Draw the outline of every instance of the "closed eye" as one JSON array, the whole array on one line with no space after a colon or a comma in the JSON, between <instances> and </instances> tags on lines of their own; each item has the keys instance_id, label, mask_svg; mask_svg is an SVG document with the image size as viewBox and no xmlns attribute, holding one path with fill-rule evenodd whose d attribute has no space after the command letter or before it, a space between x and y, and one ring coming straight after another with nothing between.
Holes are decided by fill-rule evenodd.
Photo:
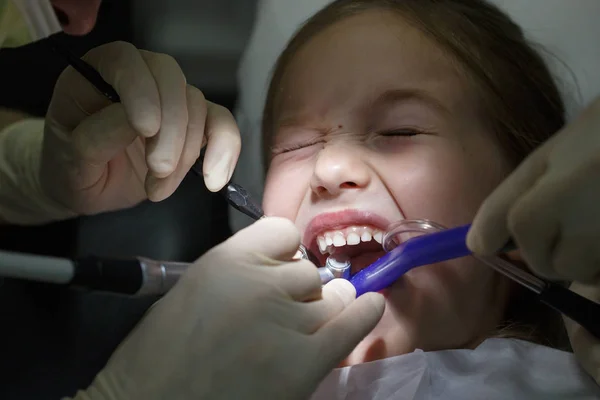
<instances>
[{"instance_id":1,"label":"closed eye","mask_svg":"<svg viewBox=\"0 0 600 400\"><path fill-rule=\"evenodd\" d=\"M403 128L401 129L397 129L386 131L380 132L379 135L384 136L392 137L397 136L402 136L406 137L419 135L420 134L424 134L425 132L414 129L407 128Z\"/></svg>"},{"instance_id":2,"label":"closed eye","mask_svg":"<svg viewBox=\"0 0 600 400\"><path fill-rule=\"evenodd\" d=\"M315 141L303 143L300 143L287 146L280 146L272 148L272 153L273 155L277 155L305 148L316 145L317 144L322 143L322 140L318 140L320 141Z\"/></svg>"}]
</instances>

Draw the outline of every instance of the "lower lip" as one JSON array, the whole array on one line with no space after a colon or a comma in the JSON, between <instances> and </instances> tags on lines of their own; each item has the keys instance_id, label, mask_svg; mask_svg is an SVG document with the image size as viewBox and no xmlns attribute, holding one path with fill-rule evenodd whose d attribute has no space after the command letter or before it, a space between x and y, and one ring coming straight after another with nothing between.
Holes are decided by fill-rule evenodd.
<instances>
[{"instance_id":1,"label":"lower lip","mask_svg":"<svg viewBox=\"0 0 600 400\"><path fill-rule=\"evenodd\" d=\"M383 298L386 298L387 299L389 295L389 288L385 288L387 289L383 289L377 292L381 294L385 297Z\"/></svg>"}]
</instances>

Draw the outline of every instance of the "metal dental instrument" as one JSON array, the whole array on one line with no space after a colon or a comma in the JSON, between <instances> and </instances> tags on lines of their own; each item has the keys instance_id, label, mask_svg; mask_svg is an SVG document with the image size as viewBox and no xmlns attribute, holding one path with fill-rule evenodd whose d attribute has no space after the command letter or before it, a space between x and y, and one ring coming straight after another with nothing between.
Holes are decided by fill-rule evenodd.
<instances>
[{"instance_id":1,"label":"metal dental instrument","mask_svg":"<svg viewBox=\"0 0 600 400\"><path fill-rule=\"evenodd\" d=\"M262 208L255 203L247 191L239 185L234 183L229 183L220 192L225 198L228 203L234 208L255 220L257 220L265 217ZM318 259L307 247L300 243L299 250L302 258L308 260L319 267L320 263ZM334 263L334 262L328 267L328 265L319 268L321 276L326 276L330 271L328 268L332 268L332 271L340 266L333 267ZM193 167L193 172L199 173ZM350 267L348 265L347 269L349 274ZM332 278L323 283L327 283ZM338 274L337 272L331 276Z\"/></svg>"},{"instance_id":2,"label":"metal dental instrument","mask_svg":"<svg viewBox=\"0 0 600 400\"><path fill-rule=\"evenodd\" d=\"M335 256L331 256L327 258L325 267L318 268L322 284L324 284L336 278L340 278L348 280L350 279L351 265L350 260L346 257Z\"/></svg>"},{"instance_id":3,"label":"metal dental instrument","mask_svg":"<svg viewBox=\"0 0 600 400\"><path fill-rule=\"evenodd\" d=\"M221 190L219 192L225 199L229 205L253 219L258 220L265 217L264 210L255 202L247 191L243 187L238 184L230 182ZM302 258L310 261L318 267L320 263L318 259L308 248L301 244L299 250L302 255ZM191 169L197 176L202 177L203 175L198 165L198 161ZM203 154L201 154L200 161L203 157Z\"/></svg>"},{"instance_id":4,"label":"metal dental instrument","mask_svg":"<svg viewBox=\"0 0 600 400\"><path fill-rule=\"evenodd\" d=\"M225 188L220 191L230 205L237 210L254 219L257 220L265 217L262 208L255 203L247 191L239 185L234 183L229 183ZM316 256L304 245L300 243L299 250L302 258L308 260L317 266L322 283L324 284L335 278L349 278L350 270L351 266L348 260L343 263L328 259L324 267L320 267L320 262ZM193 166L192 170L197 174L200 174Z\"/></svg>"}]
</instances>

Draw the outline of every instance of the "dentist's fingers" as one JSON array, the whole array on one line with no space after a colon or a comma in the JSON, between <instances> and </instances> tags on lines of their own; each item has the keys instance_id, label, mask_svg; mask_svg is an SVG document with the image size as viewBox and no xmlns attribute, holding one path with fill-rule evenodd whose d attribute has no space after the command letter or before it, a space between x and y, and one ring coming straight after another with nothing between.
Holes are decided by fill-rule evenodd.
<instances>
[{"instance_id":1,"label":"dentist's fingers","mask_svg":"<svg viewBox=\"0 0 600 400\"><path fill-rule=\"evenodd\" d=\"M145 198L146 194L137 178L133 169L125 168L129 162L135 162L123 157L114 157L137 140L139 134L128 124L123 104L112 104L82 120L72 133L72 145L69 156L74 164L70 167L77 173L76 178L71 181L68 189L76 193L85 191L85 196L71 196L75 208L84 214L90 214L99 211L90 208L90 203L87 199L96 199L99 191L105 190L105 193L113 193L111 199L122 199L126 198L129 204L135 204ZM112 179L128 186L128 190L125 194L119 185L106 185L107 181ZM110 176L110 169L106 166L111 161L111 168L126 170L116 176ZM140 170L144 168L143 160L139 160ZM110 208L113 204L107 201L103 205Z\"/></svg>"},{"instance_id":2,"label":"dentist's fingers","mask_svg":"<svg viewBox=\"0 0 600 400\"><path fill-rule=\"evenodd\" d=\"M181 157L174 172L165 178L158 178L152 175L147 175L146 185L148 196L151 201L161 201L172 195L200 156L201 149L205 141L204 133L206 116L207 111L206 106L206 101L202 92L198 89L190 85L187 85L186 93L188 114L188 120L187 129Z\"/></svg>"},{"instance_id":3,"label":"dentist's fingers","mask_svg":"<svg viewBox=\"0 0 600 400\"><path fill-rule=\"evenodd\" d=\"M321 281L317 270L311 262L306 260L290 262L272 269L271 273L276 277L274 279L277 286L281 288L291 298L296 301L304 302L319 299L321 296Z\"/></svg>"},{"instance_id":4,"label":"dentist's fingers","mask_svg":"<svg viewBox=\"0 0 600 400\"><path fill-rule=\"evenodd\" d=\"M276 217L268 217L260 220L238 232L220 246L218 251L227 251L230 258L243 258L244 263L259 265L263 268L269 268L268 275L272 282L294 300L299 301L306 301L320 297L321 283L320 278L317 270L313 264L306 260L290 261L300 243L300 233L294 224L288 219ZM235 252L230 251L235 248Z\"/></svg>"},{"instance_id":5,"label":"dentist's fingers","mask_svg":"<svg viewBox=\"0 0 600 400\"><path fill-rule=\"evenodd\" d=\"M176 168L180 159L185 141L188 122L188 113L186 91L186 79L179 65L171 56L139 50L154 78L160 95L161 118L160 128L157 135L150 138L146 141L146 159L150 174L160 178L168 177Z\"/></svg>"},{"instance_id":6,"label":"dentist's fingers","mask_svg":"<svg viewBox=\"0 0 600 400\"><path fill-rule=\"evenodd\" d=\"M385 309L385 301L382 294L370 292L359 297L350 304L338 315L318 330L311 338L318 343L318 352L322 358L331 361L328 363L324 363L320 366L319 376L324 375L342 361L377 324L381 318Z\"/></svg>"},{"instance_id":7,"label":"dentist's fingers","mask_svg":"<svg viewBox=\"0 0 600 400\"><path fill-rule=\"evenodd\" d=\"M324 285L321 291L321 298L301 305L301 309L298 314L303 317L299 320L300 325L295 329L311 335L325 324L341 313L344 309L354 301L356 297L356 291L353 285L348 281L344 279L335 279Z\"/></svg>"},{"instance_id":8,"label":"dentist's fingers","mask_svg":"<svg viewBox=\"0 0 600 400\"><path fill-rule=\"evenodd\" d=\"M98 71L105 81L114 87L119 95L130 125L142 136L147 138L156 135L161 125L161 105L159 89L151 71L137 48L128 42L115 42L100 46L87 52L82 58ZM84 118L111 103L73 68L69 67L63 73L60 79L65 79L70 83L65 85L57 83L56 88L62 87L66 89L73 87L79 88L69 92L70 96L57 96L66 101L71 98L76 107L70 107L63 104L55 104L52 111L56 113L56 119L62 121L71 131Z\"/></svg>"},{"instance_id":9,"label":"dentist's fingers","mask_svg":"<svg viewBox=\"0 0 600 400\"><path fill-rule=\"evenodd\" d=\"M475 253L485 255L493 254L505 245L511 236L508 220L508 216L516 201L534 186L538 179L543 175L546 168L546 150L541 148L528 158L507 178L501 183L483 203L476 215L467 237L467 246Z\"/></svg>"},{"instance_id":10,"label":"dentist's fingers","mask_svg":"<svg viewBox=\"0 0 600 400\"><path fill-rule=\"evenodd\" d=\"M541 179L528 191L515 200L506 217L508 229L519 248L521 255L531 269L538 274L549 279L555 279L566 278L558 275L552 263L552 258L554 247L557 243L559 232L558 219L554 217L556 204L553 200L558 194L555 189L556 182L550 181L546 177Z\"/></svg>"},{"instance_id":11,"label":"dentist's fingers","mask_svg":"<svg viewBox=\"0 0 600 400\"><path fill-rule=\"evenodd\" d=\"M232 114L224 107L207 101L208 115L207 113L205 133L206 131L207 146L203 166L203 172L206 187L211 191L215 192L223 188L229 181L232 175L240 153L241 147L241 139L239 130Z\"/></svg>"},{"instance_id":12,"label":"dentist's fingers","mask_svg":"<svg viewBox=\"0 0 600 400\"><path fill-rule=\"evenodd\" d=\"M76 160L83 165L97 169L97 173L104 173L107 163L112 160L114 156L128 146L138 137L138 133L127 123L127 118L123 104L112 104L87 117L73 130L72 137Z\"/></svg>"},{"instance_id":13,"label":"dentist's fingers","mask_svg":"<svg viewBox=\"0 0 600 400\"><path fill-rule=\"evenodd\" d=\"M554 188L557 192L554 198L552 211L559 221L559 235L552 256L553 269L564 279L581 283L593 283L597 285L600 281L600 250L598 244L598 238L600 238L600 211L598 207L600 203L600 186L591 182L600 182L600 170L594 165L589 165L586 169L582 168L576 175L570 175L561 186Z\"/></svg>"},{"instance_id":14,"label":"dentist's fingers","mask_svg":"<svg viewBox=\"0 0 600 400\"><path fill-rule=\"evenodd\" d=\"M591 165L562 173L549 174L543 178L524 196L516 203L508 217L510 229L521 249L521 254L531 269L546 278L573 281L584 283L597 283L600 273L598 267L600 259L597 240L600 234L596 209L600 198L600 190L597 185L590 185L590 182L597 182L600 176L595 166Z\"/></svg>"},{"instance_id":15,"label":"dentist's fingers","mask_svg":"<svg viewBox=\"0 0 600 400\"><path fill-rule=\"evenodd\" d=\"M272 264L280 264L290 260L297 250L300 244L300 233L294 224L289 219L278 217L268 217L260 220L234 234L226 243L228 243L227 248L236 250L232 255L233 257L240 255L244 257L262 257L266 263L270 260Z\"/></svg>"}]
</instances>

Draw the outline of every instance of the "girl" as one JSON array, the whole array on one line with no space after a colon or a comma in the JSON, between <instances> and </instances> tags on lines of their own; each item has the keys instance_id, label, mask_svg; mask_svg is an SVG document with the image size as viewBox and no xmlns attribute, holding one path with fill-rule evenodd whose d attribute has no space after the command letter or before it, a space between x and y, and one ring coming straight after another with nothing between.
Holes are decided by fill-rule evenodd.
<instances>
[{"instance_id":1,"label":"girl","mask_svg":"<svg viewBox=\"0 0 600 400\"><path fill-rule=\"evenodd\" d=\"M520 29L499 10L480 0L342 0L332 3L309 20L292 39L276 64L265 107L263 129L269 164L264 199L265 212L294 220L303 235L303 243L325 258L332 251L350 256L356 272L382 255L381 236L389 223L405 219L429 219L449 227L471 222L482 202L526 156L564 125L564 105L543 59L527 44ZM592 380L574 364L567 339L561 317L537 305L521 288L470 258L414 269L385 291L387 309L379 324L344 361L345 369L337 370L324 381L315 396L329 398L343 392L357 398L434 398L443 394L443 398L596 398L600 393ZM450 356L457 364L447 364Z\"/></svg>"}]
</instances>

